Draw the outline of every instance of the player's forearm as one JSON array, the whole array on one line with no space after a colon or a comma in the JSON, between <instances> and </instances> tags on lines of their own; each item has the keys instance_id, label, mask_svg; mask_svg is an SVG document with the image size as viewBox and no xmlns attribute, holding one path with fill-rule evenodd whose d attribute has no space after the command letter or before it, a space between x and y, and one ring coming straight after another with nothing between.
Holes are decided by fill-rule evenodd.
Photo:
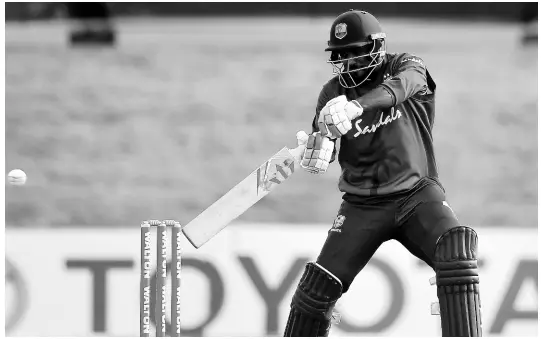
<instances>
[{"instance_id":1,"label":"player's forearm","mask_svg":"<svg viewBox=\"0 0 541 339\"><path fill-rule=\"evenodd\" d=\"M384 110L400 104L426 87L426 76L417 70L408 70L391 78L356 100L360 103L364 110Z\"/></svg>"},{"instance_id":2,"label":"player's forearm","mask_svg":"<svg viewBox=\"0 0 541 339\"><path fill-rule=\"evenodd\" d=\"M362 96L356 99L362 107L364 111L371 110L382 110L387 109L395 105L395 98L385 87L379 86L374 89L370 91Z\"/></svg>"}]
</instances>

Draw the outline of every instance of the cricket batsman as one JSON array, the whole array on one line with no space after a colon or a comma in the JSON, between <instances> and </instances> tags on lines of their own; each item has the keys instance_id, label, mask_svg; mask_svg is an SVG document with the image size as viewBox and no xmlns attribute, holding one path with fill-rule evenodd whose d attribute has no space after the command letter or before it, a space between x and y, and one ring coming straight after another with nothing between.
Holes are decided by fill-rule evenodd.
<instances>
[{"instance_id":1,"label":"cricket batsman","mask_svg":"<svg viewBox=\"0 0 541 339\"><path fill-rule=\"evenodd\" d=\"M318 99L310 137L300 165L310 173L324 173L337 154L342 172L339 181L339 190L344 193L340 208L317 260L308 263L294 294L284 336L328 336L331 324L333 309L338 299L347 292L352 282L383 242L393 239L397 240L410 252L434 269L440 308L442 336L482 336L477 257L477 234L471 227L460 223L446 200L444 188L439 180L434 151L432 132L435 116L435 97L436 85L421 58L409 53L386 53L386 36L376 18L365 11L351 10L338 16L331 27L327 50L331 53L329 63L333 66L335 76L323 86Z\"/></svg>"}]
</instances>

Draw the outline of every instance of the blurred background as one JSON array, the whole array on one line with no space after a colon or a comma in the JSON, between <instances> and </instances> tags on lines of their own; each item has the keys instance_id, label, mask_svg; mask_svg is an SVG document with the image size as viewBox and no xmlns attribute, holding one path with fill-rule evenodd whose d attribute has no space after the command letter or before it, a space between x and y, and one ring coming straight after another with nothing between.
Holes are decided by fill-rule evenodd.
<instances>
[{"instance_id":1,"label":"blurred background","mask_svg":"<svg viewBox=\"0 0 541 339\"><path fill-rule=\"evenodd\" d=\"M6 186L6 334L12 336L134 336L138 335L139 223L149 219L176 219L184 225L281 148L296 146L295 132L310 129L320 88L333 75L325 49L334 17L351 8L365 10L378 17L387 35L388 52L409 52L422 57L438 87L434 140L439 170L450 203L462 223L476 227L480 238L483 320L485 336L538 336L537 146L538 98L537 3L385 3L6 3L5 71L5 171L22 168L29 177L25 186ZM306 261L315 259L342 201L337 186L340 170L337 163L323 177L300 173L254 206L217 237L196 252L186 241L183 276L183 334L194 336L281 336L294 290ZM434 273L396 244L385 243L337 306L343 321L332 329L330 336L440 336L439 319L430 315L430 303L437 300L435 288L427 282Z\"/></svg>"}]
</instances>

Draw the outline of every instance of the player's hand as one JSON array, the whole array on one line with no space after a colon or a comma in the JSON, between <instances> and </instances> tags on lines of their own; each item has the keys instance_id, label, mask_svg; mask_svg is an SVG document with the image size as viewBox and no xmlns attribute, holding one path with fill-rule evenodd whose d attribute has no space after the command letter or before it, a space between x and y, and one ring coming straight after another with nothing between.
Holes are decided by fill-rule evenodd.
<instances>
[{"instance_id":1,"label":"player's hand","mask_svg":"<svg viewBox=\"0 0 541 339\"><path fill-rule=\"evenodd\" d=\"M363 112L363 108L356 100L348 101L345 95L341 95L329 101L323 108L320 113L318 121L318 126L323 136L333 139L339 138L347 133L352 127L351 121L360 116Z\"/></svg>"},{"instance_id":2,"label":"player's hand","mask_svg":"<svg viewBox=\"0 0 541 339\"><path fill-rule=\"evenodd\" d=\"M308 139L305 150L300 163L301 167L310 173L317 174L325 173L329 165L335 146L333 141L326 137L322 136L320 132L316 132L309 136Z\"/></svg>"}]
</instances>

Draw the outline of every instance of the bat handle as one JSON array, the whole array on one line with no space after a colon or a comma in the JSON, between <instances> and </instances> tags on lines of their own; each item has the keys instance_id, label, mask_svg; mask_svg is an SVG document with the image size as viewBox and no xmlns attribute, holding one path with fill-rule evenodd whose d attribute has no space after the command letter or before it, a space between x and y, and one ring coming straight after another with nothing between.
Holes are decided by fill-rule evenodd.
<instances>
[{"instance_id":1,"label":"bat handle","mask_svg":"<svg viewBox=\"0 0 541 339\"><path fill-rule=\"evenodd\" d=\"M297 141L299 146L302 145L306 145L309 137L307 133L306 132L301 130L302 131L297 132L296 137L297 137Z\"/></svg>"},{"instance_id":2,"label":"bat handle","mask_svg":"<svg viewBox=\"0 0 541 339\"><path fill-rule=\"evenodd\" d=\"M301 159L306 147L307 142L309 137L307 133L303 131L300 131L296 133L297 141L298 146L294 149L290 149L290 152L295 159L296 162L300 162Z\"/></svg>"}]
</instances>

